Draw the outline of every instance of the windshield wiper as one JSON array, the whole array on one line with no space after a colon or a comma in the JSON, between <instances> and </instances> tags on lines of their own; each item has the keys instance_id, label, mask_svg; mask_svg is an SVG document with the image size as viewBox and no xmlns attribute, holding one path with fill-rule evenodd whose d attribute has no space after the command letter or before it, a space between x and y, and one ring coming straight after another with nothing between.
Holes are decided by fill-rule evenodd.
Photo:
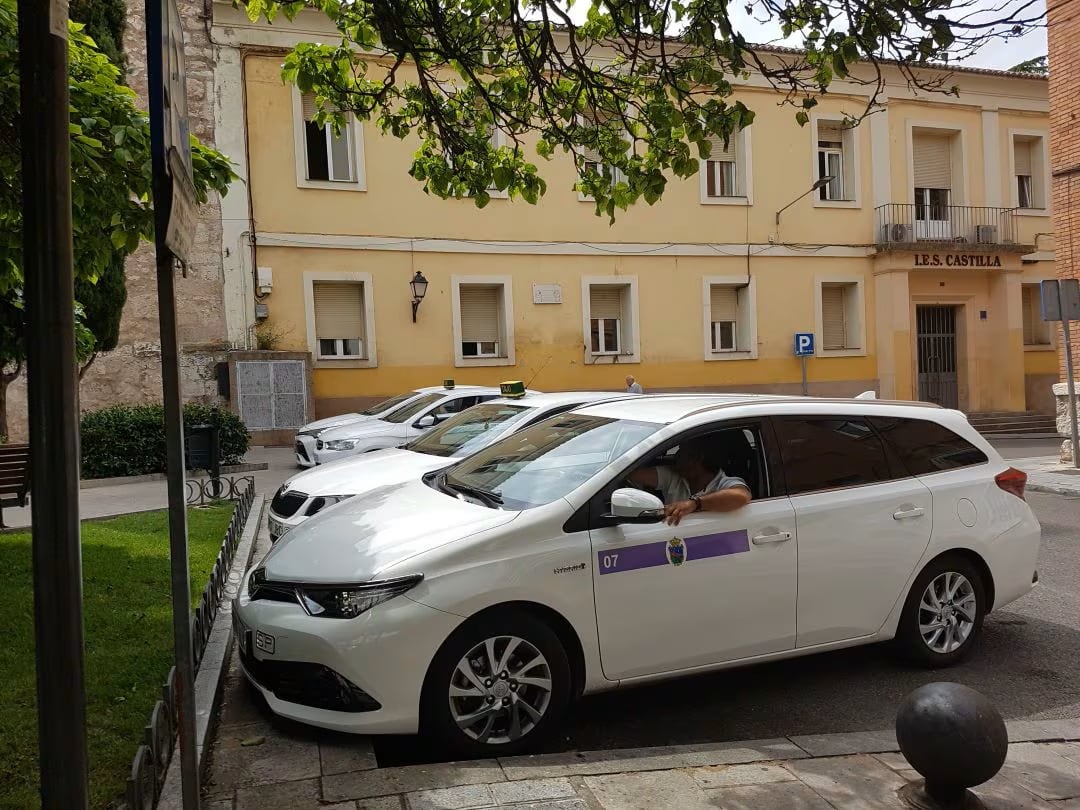
<instances>
[{"instance_id":1,"label":"windshield wiper","mask_svg":"<svg viewBox=\"0 0 1080 810\"><path fill-rule=\"evenodd\" d=\"M446 475L441 476L440 481L442 488L474 497L486 502L489 506L503 505L503 499L501 495L496 492L482 488L460 483L450 483Z\"/></svg>"}]
</instances>

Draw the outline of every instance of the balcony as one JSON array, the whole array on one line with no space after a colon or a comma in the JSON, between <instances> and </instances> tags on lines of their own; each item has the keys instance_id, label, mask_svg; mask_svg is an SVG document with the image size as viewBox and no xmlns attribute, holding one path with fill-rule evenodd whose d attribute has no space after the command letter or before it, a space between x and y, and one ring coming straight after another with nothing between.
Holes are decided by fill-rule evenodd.
<instances>
[{"instance_id":1,"label":"balcony","mask_svg":"<svg viewBox=\"0 0 1080 810\"><path fill-rule=\"evenodd\" d=\"M1030 252L1034 247L1019 243L1015 209L1009 208L894 203L877 207L875 243L879 251L910 251L930 249L955 249L970 252Z\"/></svg>"}]
</instances>

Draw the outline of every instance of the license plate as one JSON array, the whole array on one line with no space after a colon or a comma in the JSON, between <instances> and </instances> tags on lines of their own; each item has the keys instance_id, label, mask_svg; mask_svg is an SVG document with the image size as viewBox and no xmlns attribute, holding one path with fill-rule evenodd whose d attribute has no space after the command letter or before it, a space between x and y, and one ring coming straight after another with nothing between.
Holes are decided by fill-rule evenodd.
<instances>
[{"instance_id":1,"label":"license plate","mask_svg":"<svg viewBox=\"0 0 1080 810\"><path fill-rule=\"evenodd\" d=\"M287 529L286 525L270 516L268 521L269 533L272 540L278 539Z\"/></svg>"},{"instance_id":2,"label":"license plate","mask_svg":"<svg viewBox=\"0 0 1080 810\"><path fill-rule=\"evenodd\" d=\"M273 636L261 631L256 631L254 636L255 646L268 655L273 655L275 651L276 642Z\"/></svg>"}]
</instances>

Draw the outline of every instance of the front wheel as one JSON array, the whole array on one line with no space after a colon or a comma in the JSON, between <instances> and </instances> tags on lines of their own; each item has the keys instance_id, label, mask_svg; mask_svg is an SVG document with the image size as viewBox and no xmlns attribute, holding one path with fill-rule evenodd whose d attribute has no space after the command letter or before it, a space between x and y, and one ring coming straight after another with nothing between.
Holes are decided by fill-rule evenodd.
<instances>
[{"instance_id":1,"label":"front wheel","mask_svg":"<svg viewBox=\"0 0 1080 810\"><path fill-rule=\"evenodd\" d=\"M969 561L960 556L946 555L931 562L916 579L906 602L896 638L906 654L919 664L934 668L957 664L969 655L981 630L986 610L985 588L981 574Z\"/></svg>"},{"instance_id":2,"label":"front wheel","mask_svg":"<svg viewBox=\"0 0 1080 810\"><path fill-rule=\"evenodd\" d=\"M556 633L548 625L526 613L510 612L503 615L492 614L470 621L452 635L436 655L425 682L422 710L423 729L456 755L466 757L491 757L517 754L538 744L559 725L570 698L572 680L567 654Z\"/></svg>"}]
</instances>

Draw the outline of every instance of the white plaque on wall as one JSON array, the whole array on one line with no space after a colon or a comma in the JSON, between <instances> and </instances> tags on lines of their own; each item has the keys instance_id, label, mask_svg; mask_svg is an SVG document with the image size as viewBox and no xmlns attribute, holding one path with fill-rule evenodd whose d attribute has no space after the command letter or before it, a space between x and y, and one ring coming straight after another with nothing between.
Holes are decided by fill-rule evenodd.
<instances>
[{"instance_id":1,"label":"white plaque on wall","mask_svg":"<svg viewBox=\"0 0 1080 810\"><path fill-rule=\"evenodd\" d=\"M533 304L561 304L563 299L561 285L557 284L533 284Z\"/></svg>"}]
</instances>

